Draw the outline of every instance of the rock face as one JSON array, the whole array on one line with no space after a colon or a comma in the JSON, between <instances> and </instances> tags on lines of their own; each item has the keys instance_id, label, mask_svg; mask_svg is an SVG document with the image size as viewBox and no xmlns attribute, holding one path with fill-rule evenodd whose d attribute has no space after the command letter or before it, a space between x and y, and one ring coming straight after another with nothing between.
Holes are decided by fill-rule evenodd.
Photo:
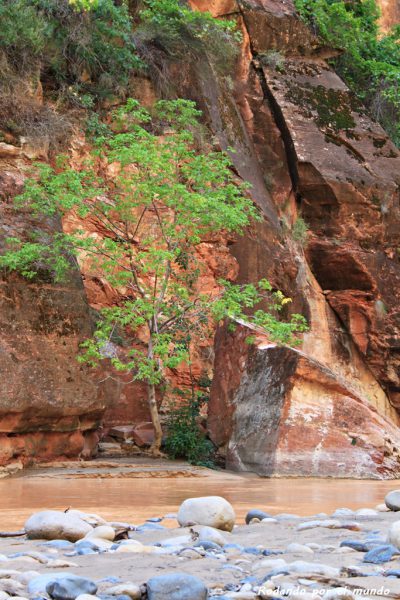
<instances>
[{"instance_id":1,"label":"rock face","mask_svg":"<svg viewBox=\"0 0 400 600\"><path fill-rule=\"evenodd\" d=\"M85 453L90 455L94 445L93 432L99 427L106 403L98 393L87 372L76 360L79 344L91 330L91 320L79 272L77 270L65 284L53 284L50 273L44 273L36 280L29 282L14 275L0 274L0 465L17 460L24 462L48 460L58 457L75 457ZM0 159L0 252L5 238L34 227L44 236L49 230L60 226L58 222L36 223L21 214L17 215L11 208L11 198L21 190L23 181L21 173L26 165L14 162L12 171Z\"/></svg>"},{"instance_id":2,"label":"rock face","mask_svg":"<svg viewBox=\"0 0 400 600\"><path fill-rule=\"evenodd\" d=\"M399 245L399 154L382 129L372 121L324 60L334 54L307 31L298 19L291 2L252 0L237 4L236 16L242 26L244 43L237 71L236 87L222 117L213 110L216 95L221 103L225 91L220 81L203 85L203 105L215 130L229 131L227 123L235 123L235 136L226 141L237 150L233 160L239 173L253 183L253 194L267 219L231 248L239 263L239 280L246 281L266 277L293 299L293 310L307 315L311 331L306 335L300 351L274 348L266 340L252 352L244 342L245 334L232 337L223 330L217 334L213 384L209 409L209 431L230 466L266 474L287 474L391 477L399 473L399 418L394 408L399 402L400 366L398 348L400 323L397 305L400 288L400 267L396 249ZM300 214L309 228L302 238L295 233ZM248 170L242 154L252 154L252 170Z\"/></svg>"},{"instance_id":3,"label":"rock face","mask_svg":"<svg viewBox=\"0 0 400 600\"><path fill-rule=\"evenodd\" d=\"M383 477L400 472L400 436L398 428L388 419L382 415L354 388L327 367L297 350L259 343L249 347L244 340L251 333L243 327L234 334L224 333L230 340L219 346L222 352L226 343L235 348L225 369L217 373L213 383L209 422L211 438L219 446L225 448L227 466L232 469L256 472L261 475L289 475L351 477ZM235 380L230 375L239 372Z\"/></svg>"}]
</instances>

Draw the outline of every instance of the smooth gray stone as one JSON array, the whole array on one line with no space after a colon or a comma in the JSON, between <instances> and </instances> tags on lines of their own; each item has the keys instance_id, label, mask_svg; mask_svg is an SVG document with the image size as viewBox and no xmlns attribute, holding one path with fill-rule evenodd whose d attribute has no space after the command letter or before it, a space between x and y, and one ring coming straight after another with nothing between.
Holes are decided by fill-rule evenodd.
<instances>
[{"instance_id":1,"label":"smooth gray stone","mask_svg":"<svg viewBox=\"0 0 400 600\"><path fill-rule=\"evenodd\" d=\"M248 512L245 518L246 525L247 524L248 524L254 519L258 519L261 521L265 518L269 518L272 516L271 515L259 509L253 509L249 511Z\"/></svg>"},{"instance_id":2,"label":"smooth gray stone","mask_svg":"<svg viewBox=\"0 0 400 600\"><path fill-rule=\"evenodd\" d=\"M80 594L86 594L95 595L97 591L97 585L92 580L74 575L65 575L64 577L50 583L46 586L46 590L49 595L56 600L75 600Z\"/></svg>"},{"instance_id":3,"label":"smooth gray stone","mask_svg":"<svg viewBox=\"0 0 400 600\"><path fill-rule=\"evenodd\" d=\"M392 511L399 511L400 509L400 490L393 490L386 495L384 500L387 507Z\"/></svg>"},{"instance_id":4,"label":"smooth gray stone","mask_svg":"<svg viewBox=\"0 0 400 600\"><path fill-rule=\"evenodd\" d=\"M147 581L147 592L148 600L206 600L208 597L208 592L206 587L200 579L191 575L183 573L174 573L153 577Z\"/></svg>"}]
</instances>

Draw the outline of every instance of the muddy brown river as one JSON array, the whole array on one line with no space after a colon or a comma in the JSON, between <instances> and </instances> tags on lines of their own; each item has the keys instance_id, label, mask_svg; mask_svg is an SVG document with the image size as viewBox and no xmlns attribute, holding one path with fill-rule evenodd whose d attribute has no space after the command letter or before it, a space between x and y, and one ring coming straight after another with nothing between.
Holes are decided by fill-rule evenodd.
<instances>
[{"instance_id":1,"label":"muddy brown river","mask_svg":"<svg viewBox=\"0 0 400 600\"><path fill-rule=\"evenodd\" d=\"M31 475L0 480L0 530L14 530L22 527L26 518L36 511L47 509L65 509L69 507L97 513L109 520L119 520L139 524L147 518L176 512L181 502L187 497L209 495L222 495L232 503L237 513L238 523L242 522L248 508L261 508L271 513L290 512L305 516L323 512L330 513L339 506L352 508L371 507L383 502L385 494L392 489L400 488L400 484L395 481L356 480L286 479L264 479L251 474L242 475L207 471L205 476L176 476L120 478L83 478L65 477L58 472L50 477Z\"/></svg>"}]
</instances>

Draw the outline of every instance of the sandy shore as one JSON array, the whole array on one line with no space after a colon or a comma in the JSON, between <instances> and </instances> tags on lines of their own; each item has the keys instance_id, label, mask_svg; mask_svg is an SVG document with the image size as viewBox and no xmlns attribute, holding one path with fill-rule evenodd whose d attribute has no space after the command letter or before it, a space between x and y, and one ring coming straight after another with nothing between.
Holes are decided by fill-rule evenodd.
<instances>
[{"instance_id":1,"label":"sandy shore","mask_svg":"<svg viewBox=\"0 0 400 600\"><path fill-rule=\"evenodd\" d=\"M321 590L344 587L366 597L374 597L375 593L362 590L375 590L384 598L400 598L400 579L387 573L397 570L400 578L400 562L398 554L380 564L364 562L366 554L341 545L345 540L373 541L377 545L386 543L387 532L391 524L400 519L398 513L378 512L372 516L350 514L332 517L292 517L277 515L270 522L236 526L231 533L221 532L228 546L219 550L192 549L193 543L182 543L180 550L171 554L137 553L109 551L86 555L75 554L73 545L68 549L57 549L44 545L42 541L23 538L9 538L0 540L0 553L5 557L0 564L0 591L6 570L21 572L33 571L38 574L65 573L86 577L96 582L99 587L98 595L106 594L111 584L102 580L110 576L142 586L150 577L161 574L183 572L197 576L205 583L211 596L222 595L242 600L261 597L256 592L260 581L267 577L268 586L276 590L271 597L284 597L284 592L292 589L292 598L302 594L305 599ZM140 542L146 547L157 547L167 539L191 534L190 528L179 528L173 517L154 525L158 529L130 532L129 537ZM282 572L268 576L283 560L288 567ZM289 545L294 543L300 546L290 549ZM22 597L30 597L26 592Z\"/></svg>"}]
</instances>

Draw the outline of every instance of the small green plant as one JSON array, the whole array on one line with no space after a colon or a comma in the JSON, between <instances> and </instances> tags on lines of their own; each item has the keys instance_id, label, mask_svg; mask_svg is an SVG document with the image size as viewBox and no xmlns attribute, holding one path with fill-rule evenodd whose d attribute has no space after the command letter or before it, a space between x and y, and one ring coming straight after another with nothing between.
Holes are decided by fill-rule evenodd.
<instances>
[{"instance_id":1,"label":"small green plant","mask_svg":"<svg viewBox=\"0 0 400 600\"><path fill-rule=\"evenodd\" d=\"M202 431L199 423L202 408L207 401L207 397L201 392L192 391L185 394L179 390L175 390L177 397L170 405L166 425L166 434L165 449L168 455L172 458L182 458L188 460L191 464L213 467L214 465L212 458L214 447L210 440L208 440L204 431Z\"/></svg>"},{"instance_id":2,"label":"small green plant","mask_svg":"<svg viewBox=\"0 0 400 600\"><path fill-rule=\"evenodd\" d=\"M276 70L276 71L281 72L284 70L285 63L285 59L284 55L280 52L276 50L272 50L259 54L260 62L262 66L269 67Z\"/></svg>"},{"instance_id":3,"label":"small green plant","mask_svg":"<svg viewBox=\"0 0 400 600\"><path fill-rule=\"evenodd\" d=\"M296 220L293 225L292 232L292 236L295 241L300 243L303 247L307 241L308 227L306 223L300 215Z\"/></svg>"}]
</instances>

